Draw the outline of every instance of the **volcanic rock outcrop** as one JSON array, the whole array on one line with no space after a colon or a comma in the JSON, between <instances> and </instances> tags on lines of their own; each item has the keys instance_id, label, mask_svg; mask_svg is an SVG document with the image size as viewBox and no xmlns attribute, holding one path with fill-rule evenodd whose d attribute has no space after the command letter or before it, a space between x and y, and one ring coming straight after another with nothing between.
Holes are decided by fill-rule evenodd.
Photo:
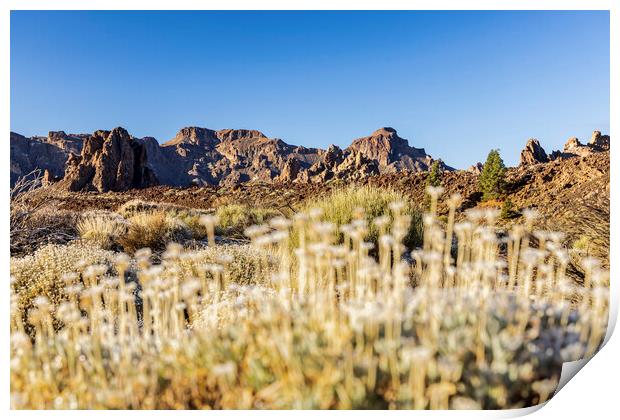
<instances>
[{"instance_id":1,"label":"volcanic rock outcrop","mask_svg":"<svg viewBox=\"0 0 620 420\"><path fill-rule=\"evenodd\" d=\"M125 129L119 127L109 131L98 130L91 136L85 139L80 156L71 153L67 161L67 166L63 180L58 183L61 187L71 191L122 191L134 188L142 188L159 184L158 181L147 159L147 148L142 140L131 137Z\"/></svg>"},{"instance_id":2,"label":"volcanic rock outcrop","mask_svg":"<svg viewBox=\"0 0 620 420\"><path fill-rule=\"evenodd\" d=\"M592 148L596 149L599 151L608 151L610 147L610 135L602 135L600 131L594 131L588 144Z\"/></svg>"},{"instance_id":3,"label":"volcanic rock outcrop","mask_svg":"<svg viewBox=\"0 0 620 420\"><path fill-rule=\"evenodd\" d=\"M345 149L344 151L335 145L330 145L328 149L321 154L319 160L306 170L301 171L293 181L302 182L325 182L336 179L357 180L373 175L380 174L378 161L369 158L359 151Z\"/></svg>"},{"instance_id":4,"label":"volcanic rock outcrop","mask_svg":"<svg viewBox=\"0 0 620 420\"><path fill-rule=\"evenodd\" d=\"M381 173L397 172L401 170L420 171L424 171L428 170L433 161L431 157L427 155L423 148L419 148L411 147L406 139L399 137L396 130L390 127L384 127L375 131L369 136L356 139L352 143L346 150L349 151L359 152L369 159L377 161Z\"/></svg>"},{"instance_id":5,"label":"volcanic rock outcrop","mask_svg":"<svg viewBox=\"0 0 620 420\"><path fill-rule=\"evenodd\" d=\"M610 143L610 135L602 135L600 131L594 131L589 142L586 144L581 143L577 137L572 137L568 139L564 146L562 151L556 150L549 154L547 154L537 139L529 139L525 147L521 152L520 157L520 166L525 166L576 157L585 157L597 153L609 151Z\"/></svg>"},{"instance_id":6,"label":"volcanic rock outcrop","mask_svg":"<svg viewBox=\"0 0 620 420\"><path fill-rule=\"evenodd\" d=\"M481 174L484 166L481 162L477 162L477 163L469 167L466 171L477 175Z\"/></svg>"},{"instance_id":7,"label":"volcanic rock outcrop","mask_svg":"<svg viewBox=\"0 0 620 420\"><path fill-rule=\"evenodd\" d=\"M537 139L529 139L525 147L521 152L520 157L520 166L531 165L541 163L545 163L549 161L549 157L545 151L542 147Z\"/></svg>"},{"instance_id":8,"label":"volcanic rock outcrop","mask_svg":"<svg viewBox=\"0 0 620 420\"><path fill-rule=\"evenodd\" d=\"M86 135L76 135L72 134L68 135L62 131L50 131L47 137L36 137L28 138L13 132L10 133L10 182L12 186L19 178L23 177L36 170L44 171L48 171L50 177L54 178L63 176L65 168L65 163L70 153L80 153L83 141Z\"/></svg>"},{"instance_id":9,"label":"volcanic rock outcrop","mask_svg":"<svg viewBox=\"0 0 620 420\"><path fill-rule=\"evenodd\" d=\"M271 182L279 177L283 171L290 172L284 177L291 176L291 168L296 175L300 169L308 167L318 159L320 150L289 145L281 140L269 138L257 130L238 130L228 129L216 131L198 127L185 127L173 139L161 146L163 153L171 164L167 166L155 165L157 174L162 183L180 186L193 185L230 185L252 181ZM298 168L290 167L297 164ZM173 168L174 175L170 173Z\"/></svg>"},{"instance_id":10,"label":"volcanic rock outcrop","mask_svg":"<svg viewBox=\"0 0 620 420\"><path fill-rule=\"evenodd\" d=\"M562 152L555 152L554 156L557 156L561 158L565 158L577 156L585 157L597 152L608 151L610 146L610 135L602 135L600 131L594 131L589 142L586 144L582 144L577 137L571 137L565 144Z\"/></svg>"}]
</instances>

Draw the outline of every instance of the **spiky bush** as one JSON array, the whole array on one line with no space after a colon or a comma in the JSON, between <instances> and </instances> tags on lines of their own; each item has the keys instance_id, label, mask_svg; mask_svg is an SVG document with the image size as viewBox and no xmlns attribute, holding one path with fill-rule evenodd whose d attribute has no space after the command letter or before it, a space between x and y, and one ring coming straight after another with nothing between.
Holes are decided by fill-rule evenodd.
<instances>
[{"instance_id":1,"label":"spiky bush","mask_svg":"<svg viewBox=\"0 0 620 420\"><path fill-rule=\"evenodd\" d=\"M402 203L390 204L391 227L379 236L377 259L369 256L370 244L363 239L369 228L363 211L341 226L346 234L340 240L336 224L314 215L299 214L291 221L281 218L249 230L255 248L281 256L273 272L252 274L266 280L240 286L225 275L227 261L201 263L194 253L172 244L163 255L161 264L154 265L147 250L135 254L140 291L139 311L132 285L124 281L129 259L121 255L115 261L119 277L105 276L100 269L85 268L88 287L56 305L61 329L50 328L52 307L46 299L37 299L33 316L34 342L25 335L20 306L11 305L11 404L13 408L405 408L428 409L467 408L516 408L544 402L555 392L563 362L594 354L605 333L609 300L609 273L589 259L584 284L574 284L565 276L568 258L557 233L542 234L533 229L535 213L523 211L524 224L516 224L502 244L493 227L500 213L490 209L469 211L462 222L454 223L459 198L450 198L447 225L439 224L434 213L424 216L424 247L411 253L412 263L404 258L408 251L403 242L410 225ZM290 253L290 237L294 229L316 232ZM431 190L431 208L436 208L439 190ZM192 265L195 275L184 276L184 264ZM20 301L20 289L13 290L12 302ZM451 251L454 236L458 245L455 258ZM204 218L211 233L214 218ZM414 275L416 287L410 286L409 275ZM383 218L372 222L384 226ZM533 246L534 233L539 241Z\"/></svg>"},{"instance_id":2,"label":"spiky bush","mask_svg":"<svg viewBox=\"0 0 620 420\"><path fill-rule=\"evenodd\" d=\"M75 224L77 216L73 212L57 209L52 205L55 195L50 193L46 187L42 187L42 171L37 169L16 181L15 185L10 189L10 248L11 256L22 256L35 251L39 246L52 243L59 244L64 244L76 238Z\"/></svg>"}]
</instances>

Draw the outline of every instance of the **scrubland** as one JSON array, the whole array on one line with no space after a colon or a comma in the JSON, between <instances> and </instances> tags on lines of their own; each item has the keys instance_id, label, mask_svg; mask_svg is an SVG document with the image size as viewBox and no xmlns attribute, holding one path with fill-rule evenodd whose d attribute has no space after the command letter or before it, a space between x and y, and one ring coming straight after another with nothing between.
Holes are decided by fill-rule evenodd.
<instances>
[{"instance_id":1,"label":"scrubland","mask_svg":"<svg viewBox=\"0 0 620 420\"><path fill-rule=\"evenodd\" d=\"M11 258L11 407L16 408L215 408L297 408L492 409L524 407L544 402L554 394L563 363L595 353L606 332L609 301L609 273L593 258L565 248L562 233L537 230L536 212L528 209L507 233L497 229L499 210L492 208L459 211L460 196L441 197L442 188L429 188L430 204L424 213L400 193L374 187L359 189L345 189L305 201L299 212L285 214L278 210L232 204L211 211L139 201L129 202L114 211L83 212L72 223L76 239L43 245L31 254ZM580 277L568 275L574 260L579 260ZM449 209L441 218L437 210L440 201Z\"/></svg>"}]
</instances>

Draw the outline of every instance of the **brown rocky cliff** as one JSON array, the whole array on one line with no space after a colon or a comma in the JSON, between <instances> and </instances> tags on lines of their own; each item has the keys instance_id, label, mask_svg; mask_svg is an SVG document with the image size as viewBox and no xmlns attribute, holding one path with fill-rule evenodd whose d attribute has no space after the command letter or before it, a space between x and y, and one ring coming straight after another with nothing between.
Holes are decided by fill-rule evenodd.
<instances>
[{"instance_id":1,"label":"brown rocky cliff","mask_svg":"<svg viewBox=\"0 0 620 420\"><path fill-rule=\"evenodd\" d=\"M25 176L35 170L48 171L51 178L63 177L65 167L65 163L70 153L79 153L82 147L84 135L68 135L61 131L57 132L51 131L47 137L35 137L29 138L13 132L10 133L10 181L12 186L21 177Z\"/></svg>"},{"instance_id":2,"label":"brown rocky cliff","mask_svg":"<svg viewBox=\"0 0 620 420\"><path fill-rule=\"evenodd\" d=\"M122 191L132 188L142 188L159 184L155 174L148 163L147 150L142 141L131 137L125 129L119 127L109 131L97 131L85 140L80 156L71 155L67 162L67 166L63 180L58 183L58 187L72 191L91 190L102 192L109 191Z\"/></svg>"}]
</instances>

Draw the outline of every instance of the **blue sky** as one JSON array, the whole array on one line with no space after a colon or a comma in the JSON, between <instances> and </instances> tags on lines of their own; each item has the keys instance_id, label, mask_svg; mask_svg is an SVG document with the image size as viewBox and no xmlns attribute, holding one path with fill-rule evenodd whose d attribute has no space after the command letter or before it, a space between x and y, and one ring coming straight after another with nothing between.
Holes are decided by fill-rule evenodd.
<instances>
[{"instance_id":1,"label":"blue sky","mask_svg":"<svg viewBox=\"0 0 620 420\"><path fill-rule=\"evenodd\" d=\"M182 127L192 125L214 128L253 128L296 145L325 147L332 143L342 146L383 126L392 126L414 145L460 169L484 160L490 148L499 148L507 164L517 164L519 152L529 137L537 137L548 151L560 148L571 135L587 141L595 128L609 133L609 15L607 11L403 12L118 12L12 11L11 16L11 130L26 135L44 134L51 129L82 133L121 125L137 136L152 136L164 143Z\"/></svg>"}]
</instances>

